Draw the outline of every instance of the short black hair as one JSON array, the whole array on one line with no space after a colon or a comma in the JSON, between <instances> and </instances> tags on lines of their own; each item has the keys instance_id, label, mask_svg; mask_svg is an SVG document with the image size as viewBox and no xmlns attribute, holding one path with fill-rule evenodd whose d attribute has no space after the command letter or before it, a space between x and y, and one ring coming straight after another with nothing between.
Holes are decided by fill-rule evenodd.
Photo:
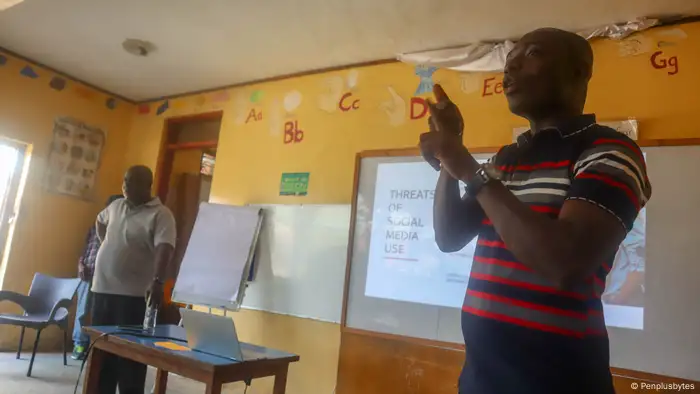
<instances>
[{"instance_id":1,"label":"short black hair","mask_svg":"<svg viewBox=\"0 0 700 394\"><path fill-rule=\"evenodd\" d=\"M147 181L150 184L152 184L154 178L152 170L148 166L142 165L134 165L127 170L127 173L130 174L136 175Z\"/></svg>"},{"instance_id":2,"label":"short black hair","mask_svg":"<svg viewBox=\"0 0 700 394\"><path fill-rule=\"evenodd\" d=\"M566 54L570 64L581 71L586 81L590 80L592 73L594 57L592 48L588 40L578 34L560 29L554 28L541 28L527 34L538 33L545 33L555 38L562 43L566 51Z\"/></svg>"}]
</instances>

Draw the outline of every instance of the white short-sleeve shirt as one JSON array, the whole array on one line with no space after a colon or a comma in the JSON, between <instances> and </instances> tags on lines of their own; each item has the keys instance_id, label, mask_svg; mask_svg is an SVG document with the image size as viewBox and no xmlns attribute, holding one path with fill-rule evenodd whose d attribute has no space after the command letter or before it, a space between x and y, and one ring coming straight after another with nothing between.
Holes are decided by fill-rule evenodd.
<instances>
[{"instance_id":1,"label":"white short-sleeve shirt","mask_svg":"<svg viewBox=\"0 0 700 394\"><path fill-rule=\"evenodd\" d=\"M133 296L143 296L154 277L155 267L155 248L163 243L175 246L176 238L175 220L170 210L156 197L147 203L137 206L125 199L116 200L98 215L97 221L107 226L106 235L97 255L92 287L93 292L100 293Z\"/></svg>"}]
</instances>

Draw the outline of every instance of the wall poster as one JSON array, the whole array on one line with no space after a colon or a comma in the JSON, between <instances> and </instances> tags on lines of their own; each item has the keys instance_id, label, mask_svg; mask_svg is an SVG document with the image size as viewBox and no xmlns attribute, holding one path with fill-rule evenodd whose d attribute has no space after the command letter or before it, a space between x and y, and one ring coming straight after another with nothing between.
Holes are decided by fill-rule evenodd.
<instances>
[{"instance_id":1,"label":"wall poster","mask_svg":"<svg viewBox=\"0 0 700 394\"><path fill-rule=\"evenodd\" d=\"M306 196L308 192L308 187L310 174L307 172L303 173L283 173L282 176L280 186L280 196Z\"/></svg>"},{"instance_id":2,"label":"wall poster","mask_svg":"<svg viewBox=\"0 0 700 394\"><path fill-rule=\"evenodd\" d=\"M53 136L48 159L48 166L44 181L44 186L47 191L71 196L86 200L92 200L94 193L96 177L100 162L102 150L106 139L106 133L101 129L89 126L77 120L67 117L59 117L54 122Z\"/></svg>"}]
</instances>

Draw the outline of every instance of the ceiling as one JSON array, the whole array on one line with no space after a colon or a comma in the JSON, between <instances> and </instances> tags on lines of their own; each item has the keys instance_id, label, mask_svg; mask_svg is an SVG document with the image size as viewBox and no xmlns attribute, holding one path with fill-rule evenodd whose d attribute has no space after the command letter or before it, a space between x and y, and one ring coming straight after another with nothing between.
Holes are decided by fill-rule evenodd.
<instances>
[{"instance_id":1,"label":"ceiling","mask_svg":"<svg viewBox=\"0 0 700 394\"><path fill-rule=\"evenodd\" d=\"M118 95L137 101L236 84L296 73L395 57L397 53L435 49L487 40L515 38L534 28L552 26L576 31L609 23L631 20L637 17L676 14L700 14L700 1L693 0L389 0L26 0L20 4L0 13L0 46ZM126 37L152 41L158 49L147 57L137 57L126 53L120 45Z\"/></svg>"}]
</instances>

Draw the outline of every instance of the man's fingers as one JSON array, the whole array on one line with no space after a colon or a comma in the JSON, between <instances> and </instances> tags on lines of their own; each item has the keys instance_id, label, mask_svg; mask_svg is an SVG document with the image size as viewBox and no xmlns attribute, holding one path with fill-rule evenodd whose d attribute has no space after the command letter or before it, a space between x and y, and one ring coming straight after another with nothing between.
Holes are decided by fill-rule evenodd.
<instances>
[{"instance_id":1,"label":"man's fingers","mask_svg":"<svg viewBox=\"0 0 700 394\"><path fill-rule=\"evenodd\" d=\"M439 110L438 106L429 98L425 100L428 107L429 112L432 118L433 117L434 118L438 112Z\"/></svg>"},{"instance_id":2,"label":"man's fingers","mask_svg":"<svg viewBox=\"0 0 700 394\"><path fill-rule=\"evenodd\" d=\"M420 135L420 148L423 153L428 153L431 155L433 155L435 148L435 141L438 136L433 132L428 132Z\"/></svg>"},{"instance_id":3,"label":"man's fingers","mask_svg":"<svg viewBox=\"0 0 700 394\"><path fill-rule=\"evenodd\" d=\"M431 132L435 132L440 131L439 123L438 120L440 116L440 110L437 105L432 100L428 99L426 101L430 115L428 120L430 129Z\"/></svg>"},{"instance_id":4,"label":"man's fingers","mask_svg":"<svg viewBox=\"0 0 700 394\"><path fill-rule=\"evenodd\" d=\"M429 132L437 132L438 130L438 129L437 125L432 116L431 115L428 119L429 128Z\"/></svg>"},{"instance_id":5,"label":"man's fingers","mask_svg":"<svg viewBox=\"0 0 700 394\"><path fill-rule=\"evenodd\" d=\"M445 103L450 101L449 97L448 96L440 84L435 84L433 88L433 92L436 99L438 103Z\"/></svg>"},{"instance_id":6,"label":"man's fingers","mask_svg":"<svg viewBox=\"0 0 700 394\"><path fill-rule=\"evenodd\" d=\"M430 132L427 133L424 133L420 135L420 141L421 143L425 143L432 138L432 133Z\"/></svg>"}]
</instances>

